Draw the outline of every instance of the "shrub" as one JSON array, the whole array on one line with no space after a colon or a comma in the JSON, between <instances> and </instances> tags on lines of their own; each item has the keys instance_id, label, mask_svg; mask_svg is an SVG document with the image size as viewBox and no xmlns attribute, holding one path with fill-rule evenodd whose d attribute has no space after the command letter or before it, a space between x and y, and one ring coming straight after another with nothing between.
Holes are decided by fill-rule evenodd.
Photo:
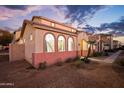
<instances>
[{"instance_id":1,"label":"shrub","mask_svg":"<svg viewBox=\"0 0 124 93\"><path fill-rule=\"evenodd\" d=\"M77 68L81 68L84 62L85 61L83 61L80 59L78 59L74 64Z\"/></svg>"},{"instance_id":2,"label":"shrub","mask_svg":"<svg viewBox=\"0 0 124 93\"><path fill-rule=\"evenodd\" d=\"M39 69L45 69L47 67L46 62L45 60L43 63L42 61L39 65Z\"/></svg>"},{"instance_id":3,"label":"shrub","mask_svg":"<svg viewBox=\"0 0 124 93\"><path fill-rule=\"evenodd\" d=\"M124 66L124 59L119 59L118 61L119 65Z\"/></svg>"},{"instance_id":4,"label":"shrub","mask_svg":"<svg viewBox=\"0 0 124 93\"><path fill-rule=\"evenodd\" d=\"M78 56L76 57L71 61L75 61L80 59L80 57Z\"/></svg>"},{"instance_id":5,"label":"shrub","mask_svg":"<svg viewBox=\"0 0 124 93\"><path fill-rule=\"evenodd\" d=\"M85 63L90 63L90 60L88 58L84 57L85 58L80 58L81 61Z\"/></svg>"},{"instance_id":6,"label":"shrub","mask_svg":"<svg viewBox=\"0 0 124 93\"><path fill-rule=\"evenodd\" d=\"M81 57L81 58L77 60L74 64L77 68L85 68L85 64L87 64L91 62L90 60L85 57Z\"/></svg>"},{"instance_id":7,"label":"shrub","mask_svg":"<svg viewBox=\"0 0 124 93\"><path fill-rule=\"evenodd\" d=\"M103 52L102 55L105 56L109 56L108 52Z\"/></svg>"},{"instance_id":8,"label":"shrub","mask_svg":"<svg viewBox=\"0 0 124 93\"><path fill-rule=\"evenodd\" d=\"M118 51L115 49L108 49L110 50L105 50L105 52L113 52L111 53Z\"/></svg>"},{"instance_id":9,"label":"shrub","mask_svg":"<svg viewBox=\"0 0 124 93\"><path fill-rule=\"evenodd\" d=\"M61 61L59 61L54 64L57 66L62 66L63 64L63 62Z\"/></svg>"},{"instance_id":10,"label":"shrub","mask_svg":"<svg viewBox=\"0 0 124 93\"><path fill-rule=\"evenodd\" d=\"M64 62L69 63L73 61L72 58L69 58Z\"/></svg>"},{"instance_id":11,"label":"shrub","mask_svg":"<svg viewBox=\"0 0 124 93\"><path fill-rule=\"evenodd\" d=\"M95 52L91 55L94 57L102 56L102 52Z\"/></svg>"},{"instance_id":12,"label":"shrub","mask_svg":"<svg viewBox=\"0 0 124 93\"><path fill-rule=\"evenodd\" d=\"M84 59L84 63L90 63L90 60L89 59L85 57Z\"/></svg>"},{"instance_id":13,"label":"shrub","mask_svg":"<svg viewBox=\"0 0 124 93\"><path fill-rule=\"evenodd\" d=\"M74 65L78 68L80 68L83 63L83 61L79 60L77 61L76 61Z\"/></svg>"},{"instance_id":14,"label":"shrub","mask_svg":"<svg viewBox=\"0 0 124 93\"><path fill-rule=\"evenodd\" d=\"M109 56L108 52L104 51L105 52L95 52L91 55L94 57L103 56Z\"/></svg>"}]
</instances>

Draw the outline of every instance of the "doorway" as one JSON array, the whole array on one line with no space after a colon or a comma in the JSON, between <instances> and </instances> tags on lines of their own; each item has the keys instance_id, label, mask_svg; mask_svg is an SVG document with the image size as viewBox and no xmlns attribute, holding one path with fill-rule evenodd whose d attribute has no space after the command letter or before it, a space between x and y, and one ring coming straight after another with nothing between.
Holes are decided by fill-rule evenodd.
<instances>
[{"instance_id":1,"label":"doorway","mask_svg":"<svg viewBox=\"0 0 124 93\"><path fill-rule=\"evenodd\" d=\"M82 56L86 56L86 52L88 49L88 44L86 40L81 40L80 43L80 55Z\"/></svg>"}]
</instances>

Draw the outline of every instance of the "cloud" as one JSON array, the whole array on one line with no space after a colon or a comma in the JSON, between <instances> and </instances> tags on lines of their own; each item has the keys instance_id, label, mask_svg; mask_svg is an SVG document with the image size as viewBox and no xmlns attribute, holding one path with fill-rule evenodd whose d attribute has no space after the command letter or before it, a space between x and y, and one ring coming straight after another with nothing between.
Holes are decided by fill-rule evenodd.
<instances>
[{"instance_id":1,"label":"cloud","mask_svg":"<svg viewBox=\"0 0 124 93\"><path fill-rule=\"evenodd\" d=\"M36 16L44 16L55 20L60 21L64 23L71 24L71 25L76 27L80 29L83 29L88 32L95 33L109 33L120 34L124 34L124 16L120 17L118 21L117 22L107 23L101 24L100 27L95 27L88 25L87 26L87 21L94 17L95 13L102 9L103 10L107 8L108 8L108 6L90 5L66 5L68 6L63 5L59 6L60 5L53 6L49 5L47 6L29 5L7 5L3 6L0 6L0 20L1 22L6 21L8 22L9 19L12 19L10 25L11 23L15 24L13 26L11 25L8 27L16 27L18 26L14 26L17 24L17 21L13 22L12 21L15 21L11 18L17 18L17 20L19 16L23 16L24 17L18 23L19 24L23 24L21 23L19 23L20 22L23 21L26 15L27 16L29 14L33 14L30 16L34 16L34 13L31 12L35 12Z\"/></svg>"},{"instance_id":2,"label":"cloud","mask_svg":"<svg viewBox=\"0 0 124 93\"><path fill-rule=\"evenodd\" d=\"M62 10L64 9L63 7L61 11L61 9L57 9L56 6L48 5L44 5L40 6L36 5L29 5L31 6L27 5L28 6L19 5L15 6L17 5L12 5L8 6L9 5L5 6L0 6L0 24L3 24L1 25L0 26L2 28L7 27L11 28L15 30L19 28L19 26L20 28L24 19L29 19L33 17L31 16L43 16L48 18L53 19L57 21L63 22L64 23L65 16L65 12Z\"/></svg>"},{"instance_id":3,"label":"cloud","mask_svg":"<svg viewBox=\"0 0 124 93\"><path fill-rule=\"evenodd\" d=\"M39 6L27 6L17 5L19 6L11 5L7 5L5 6L0 6L0 20L7 20L14 17L21 16L27 16L25 15L29 14L34 11L40 10L42 8Z\"/></svg>"},{"instance_id":4,"label":"cloud","mask_svg":"<svg viewBox=\"0 0 124 93\"><path fill-rule=\"evenodd\" d=\"M108 28L109 29L101 30L101 31L97 29L95 32L95 34L102 34L100 33L104 34L113 33L113 30Z\"/></svg>"},{"instance_id":5,"label":"cloud","mask_svg":"<svg viewBox=\"0 0 124 93\"><path fill-rule=\"evenodd\" d=\"M2 6L10 9L13 9L18 10L16 9L20 10L24 10L29 6L23 5L4 5Z\"/></svg>"},{"instance_id":6,"label":"cloud","mask_svg":"<svg viewBox=\"0 0 124 93\"><path fill-rule=\"evenodd\" d=\"M85 29L85 31L97 34L103 33L107 33L114 34L118 36L118 35L121 36L119 35L124 35L124 16L122 16L122 18L121 16L117 22L107 23L101 24L100 27L94 27L89 25L85 25L85 27L81 29Z\"/></svg>"},{"instance_id":7,"label":"cloud","mask_svg":"<svg viewBox=\"0 0 124 93\"><path fill-rule=\"evenodd\" d=\"M39 16L45 15L45 17L51 18L55 20L58 20L63 21L65 18L65 11L62 10L65 8L59 9L58 10L56 6L51 6L47 5L49 6L45 5L46 6L42 5L44 6L32 5L26 5L28 6L24 5L6 5L4 6L0 6L0 15L1 13L0 18L0 20L4 20L2 21L8 20L12 18L15 18L19 16L24 16L24 17L29 14L30 14L35 11L37 11L37 15L36 16L38 15Z\"/></svg>"},{"instance_id":8,"label":"cloud","mask_svg":"<svg viewBox=\"0 0 124 93\"><path fill-rule=\"evenodd\" d=\"M46 8L50 11L46 11L51 13L48 15L51 15L51 19L53 19L59 21L64 22L65 18L65 14L66 16L65 11L66 11L65 7L62 7L58 9L57 7L59 6L45 6L42 8L46 9Z\"/></svg>"},{"instance_id":9,"label":"cloud","mask_svg":"<svg viewBox=\"0 0 124 93\"><path fill-rule=\"evenodd\" d=\"M5 6L0 6L0 20L7 20L14 17L23 16L27 16L25 15L29 14L34 11L39 11L47 7L48 8L55 13L56 13L57 18L55 19L60 18L62 20L66 21L64 22L71 24L69 23L73 24L76 23L76 25L80 25L86 21L87 20L93 17L93 16L98 10L103 8L105 6L89 5L91 6L83 5L77 5L61 6L57 6L59 5L53 6L42 6L28 5L30 6L22 5L3 5Z\"/></svg>"},{"instance_id":10,"label":"cloud","mask_svg":"<svg viewBox=\"0 0 124 93\"><path fill-rule=\"evenodd\" d=\"M95 27L88 25L84 25L86 26L81 29L85 29L83 30L90 33L95 33L98 29Z\"/></svg>"},{"instance_id":11,"label":"cloud","mask_svg":"<svg viewBox=\"0 0 124 93\"><path fill-rule=\"evenodd\" d=\"M98 27L102 30L110 29L113 30L112 33L121 35L122 33L124 36L124 16L120 17L119 21L110 23L105 23L100 25L102 26Z\"/></svg>"},{"instance_id":12,"label":"cloud","mask_svg":"<svg viewBox=\"0 0 124 93\"><path fill-rule=\"evenodd\" d=\"M91 19L96 12L101 9L105 8L105 6L93 5L68 5L66 6L57 6L57 8L62 10L63 8L64 7L65 14L65 18L67 21L67 23L71 23L72 24L76 22L78 22L77 26L78 25L79 26L86 23L87 20Z\"/></svg>"}]
</instances>

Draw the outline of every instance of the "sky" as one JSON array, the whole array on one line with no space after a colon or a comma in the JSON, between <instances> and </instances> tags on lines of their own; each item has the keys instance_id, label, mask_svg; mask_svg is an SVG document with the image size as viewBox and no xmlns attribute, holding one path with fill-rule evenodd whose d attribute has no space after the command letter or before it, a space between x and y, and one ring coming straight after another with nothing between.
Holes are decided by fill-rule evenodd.
<instances>
[{"instance_id":1,"label":"sky","mask_svg":"<svg viewBox=\"0 0 124 93\"><path fill-rule=\"evenodd\" d=\"M75 27L79 29L84 29L88 32L93 32L98 33L100 32L105 33L109 33L124 34L124 6L122 5L110 6L98 5L63 5L59 6L55 5L40 5L42 6L34 5L26 5L1 5L0 8L0 28L2 29L6 29L10 31L14 31L22 26L22 24L24 20L25 19L32 20L30 19L34 16L42 16L58 21L63 23L70 24Z\"/></svg>"}]
</instances>

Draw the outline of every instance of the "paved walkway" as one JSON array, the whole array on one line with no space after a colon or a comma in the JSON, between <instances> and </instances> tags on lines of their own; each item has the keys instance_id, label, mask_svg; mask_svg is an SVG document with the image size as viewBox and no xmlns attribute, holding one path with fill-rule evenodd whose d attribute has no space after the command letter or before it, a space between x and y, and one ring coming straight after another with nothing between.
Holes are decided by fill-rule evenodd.
<instances>
[{"instance_id":1,"label":"paved walkway","mask_svg":"<svg viewBox=\"0 0 124 93\"><path fill-rule=\"evenodd\" d=\"M110 56L104 60L104 62L109 63L113 63L119 55L121 52L121 50L119 50L119 51Z\"/></svg>"},{"instance_id":2,"label":"paved walkway","mask_svg":"<svg viewBox=\"0 0 124 93\"><path fill-rule=\"evenodd\" d=\"M121 52L121 50L119 50L119 51L110 56L103 60L98 59L96 58L97 59L93 58L89 58L90 60L99 62L112 63L114 62Z\"/></svg>"},{"instance_id":3,"label":"paved walkway","mask_svg":"<svg viewBox=\"0 0 124 93\"><path fill-rule=\"evenodd\" d=\"M87 58L93 61L99 62L103 61L103 60L95 58Z\"/></svg>"}]
</instances>

